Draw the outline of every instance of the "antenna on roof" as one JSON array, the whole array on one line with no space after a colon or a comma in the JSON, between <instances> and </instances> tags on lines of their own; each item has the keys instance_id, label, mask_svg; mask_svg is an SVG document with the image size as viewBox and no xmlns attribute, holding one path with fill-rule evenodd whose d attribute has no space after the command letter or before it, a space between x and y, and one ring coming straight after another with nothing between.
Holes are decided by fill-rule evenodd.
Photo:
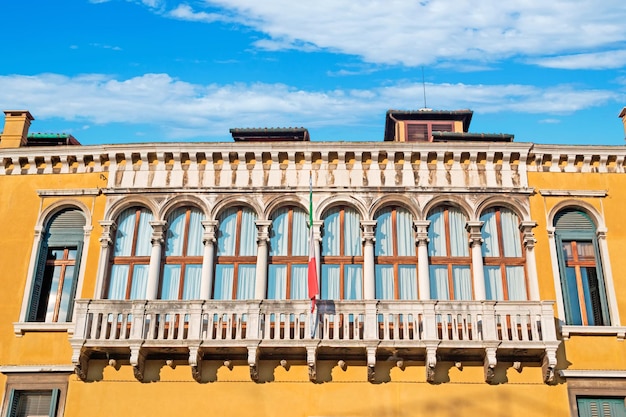
<instances>
[{"instance_id":1,"label":"antenna on roof","mask_svg":"<svg viewBox=\"0 0 626 417\"><path fill-rule=\"evenodd\" d=\"M422 65L422 73L423 89L424 107L425 110L427 108L426 97L426 92L425 79L424 72L424 68Z\"/></svg>"}]
</instances>

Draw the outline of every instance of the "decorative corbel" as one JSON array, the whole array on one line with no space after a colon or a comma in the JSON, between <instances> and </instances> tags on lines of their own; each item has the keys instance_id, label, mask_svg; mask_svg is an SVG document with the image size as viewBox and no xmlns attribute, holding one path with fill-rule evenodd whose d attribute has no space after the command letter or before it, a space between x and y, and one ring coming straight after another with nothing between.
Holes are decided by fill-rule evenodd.
<instances>
[{"instance_id":1,"label":"decorative corbel","mask_svg":"<svg viewBox=\"0 0 626 417\"><path fill-rule=\"evenodd\" d=\"M497 362L496 354L497 348L492 347L488 347L485 349L484 366L484 372L485 382L490 383L492 382L495 373L495 369Z\"/></svg>"},{"instance_id":2,"label":"decorative corbel","mask_svg":"<svg viewBox=\"0 0 626 417\"><path fill-rule=\"evenodd\" d=\"M368 381L370 382L374 382L375 380L375 375L376 353L376 347L367 347L367 359L368 377Z\"/></svg>"},{"instance_id":3,"label":"decorative corbel","mask_svg":"<svg viewBox=\"0 0 626 417\"><path fill-rule=\"evenodd\" d=\"M547 347L543 359L542 364L542 368L544 380L544 383L551 384L555 382L555 370L557 363L556 353L557 347Z\"/></svg>"},{"instance_id":4,"label":"decorative corbel","mask_svg":"<svg viewBox=\"0 0 626 417\"><path fill-rule=\"evenodd\" d=\"M193 379L198 382L201 382L202 374L202 355L200 352L198 347L194 346L195 347L189 347L189 366L190 364Z\"/></svg>"},{"instance_id":5,"label":"decorative corbel","mask_svg":"<svg viewBox=\"0 0 626 417\"><path fill-rule=\"evenodd\" d=\"M73 352L72 361L74 365L74 371L78 378L83 381L87 380L89 358L89 354L85 350L81 348L74 348Z\"/></svg>"},{"instance_id":6,"label":"decorative corbel","mask_svg":"<svg viewBox=\"0 0 626 417\"><path fill-rule=\"evenodd\" d=\"M436 355L437 347L435 346L426 346L426 359L425 364L426 378L427 382L432 383L434 382L435 372L437 361Z\"/></svg>"},{"instance_id":7,"label":"decorative corbel","mask_svg":"<svg viewBox=\"0 0 626 417\"><path fill-rule=\"evenodd\" d=\"M309 379L312 383L317 381L316 362L316 357L317 347L315 346L305 348L307 351L307 360Z\"/></svg>"},{"instance_id":8,"label":"decorative corbel","mask_svg":"<svg viewBox=\"0 0 626 417\"><path fill-rule=\"evenodd\" d=\"M250 370L250 377L254 382L258 382L259 377L258 368L257 346L248 346L248 362Z\"/></svg>"},{"instance_id":9,"label":"decorative corbel","mask_svg":"<svg viewBox=\"0 0 626 417\"><path fill-rule=\"evenodd\" d=\"M130 364L131 364L133 368L133 372L135 377L138 381L143 382L144 378L145 364L145 360L146 358L144 353L139 346L131 346Z\"/></svg>"}]
</instances>

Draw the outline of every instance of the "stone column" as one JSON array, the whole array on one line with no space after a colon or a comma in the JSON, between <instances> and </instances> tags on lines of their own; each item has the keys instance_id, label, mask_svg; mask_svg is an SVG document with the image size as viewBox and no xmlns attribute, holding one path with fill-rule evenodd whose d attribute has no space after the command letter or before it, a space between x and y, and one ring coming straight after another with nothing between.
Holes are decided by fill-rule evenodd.
<instances>
[{"instance_id":1,"label":"stone column","mask_svg":"<svg viewBox=\"0 0 626 417\"><path fill-rule=\"evenodd\" d=\"M266 298L267 282L268 254L269 228L271 225L271 221L267 220L257 220L256 225L258 230L257 241L258 246L257 251L256 278L255 276L255 299L262 300Z\"/></svg>"},{"instance_id":2,"label":"stone column","mask_svg":"<svg viewBox=\"0 0 626 417\"><path fill-rule=\"evenodd\" d=\"M95 298L99 300L108 296L105 292L105 282L108 277L108 266L111 253L110 253L113 242L112 236L115 231L117 226L115 222L111 220L104 220L99 222L103 230L99 241L101 246L100 259L99 257L98 268Z\"/></svg>"},{"instance_id":3,"label":"stone column","mask_svg":"<svg viewBox=\"0 0 626 417\"><path fill-rule=\"evenodd\" d=\"M207 300L212 298L211 293L213 285L214 270L215 252L215 246L216 238L215 233L218 223L216 220L206 220L201 222L204 230L204 232L202 240L204 245L202 269L201 274L200 299Z\"/></svg>"},{"instance_id":4,"label":"stone column","mask_svg":"<svg viewBox=\"0 0 626 417\"><path fill-rule=\"evenodd\" d=\"M486 296L482 250L482 245L483 241L481 231L484 222L480 221L476 221L472 222L467 222L466 228L470 235L470 246L472 262L472 269L474 292L474 300L485 300Z\"/></svg>"},{"instance_id":5,"label":"stone column","mask_svg":"<svg viewBox=\"0 0 626 417\"><path fill-rule=\"evenodd\" d=\"M528 291L529 299L533 301L539 301L540 297L538 283L536 261L534 249L536 242L532 229L537 226L537 223L532 221L521 221L519 228L522 235L526 261L526 268L528 287Z\"/></svg>"},{"instance_id":6,"label":"stone column","mask_svg":"<svg viewBox=\"0 0 626 417\"><path fill-rule=\"evenodd\" d=\"M363 257L364 255L363 268L363 296L365 300L375 300L375 290L376 286L375 281L375 256L374 252L376 220L369 220L367 221L361 221L361 225L363 232L364 250Z\"/></svg>"},{"instance_id":7,"label":"stone column","mask_svg":"<svg viewBox=\"0 0 626 417\"><path fill-rule=\"evenodd\" d=\"M422 221L414 221L414 225L416 229L416 239L418 250L418 260L417 264L418 268L417 274L418 280L418 284L419 300L426 300L430 299L430 282L429 271L428 248L428 244L429 240L428 235L428 228L430 224L430 220L424 220Z\"/></svg>"},{"instance_id":8,"label":"stone column","mask_svg":"<svg viewBox=\"0 0 626 417\"><path fill-rule=\"evenodd\" d=\"M161 267L161 259L162 247L165 239L166 221L151 221L150 224L153 228L153 232L151 240L152 246L151 251L147 285L146 292L146 300L156 300L158 295L159 275Z\"/></svg>"}]
</instances>

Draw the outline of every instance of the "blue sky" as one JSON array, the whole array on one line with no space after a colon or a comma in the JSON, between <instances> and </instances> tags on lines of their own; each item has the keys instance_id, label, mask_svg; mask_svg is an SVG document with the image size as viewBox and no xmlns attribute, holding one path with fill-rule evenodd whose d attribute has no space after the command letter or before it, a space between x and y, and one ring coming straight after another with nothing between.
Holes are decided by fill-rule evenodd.
<instances>
[{"instance_id":1,"label":"blue sky","mask_svg":"<svg viewBox=\"0 0 626 417\"><path fill-rule=\"evenodd\" d=\"M626 9L622 0L476 0L468 3L455 0L318 0L314 2L286 0L215 0L193 1L145 0L25 0L2 2L0 32L0 109L29 109L35 118L30 132L69 132L85 144L158 141L231 141L229 127L307 127L313 140L382 140L385 112L389 109L414 110L424 107L424 84L427 107L440 110L473 109L472 132L514 134L517 142L624 145L624 130L617 116L626 103Z\"/></svg>"}]
</instances>

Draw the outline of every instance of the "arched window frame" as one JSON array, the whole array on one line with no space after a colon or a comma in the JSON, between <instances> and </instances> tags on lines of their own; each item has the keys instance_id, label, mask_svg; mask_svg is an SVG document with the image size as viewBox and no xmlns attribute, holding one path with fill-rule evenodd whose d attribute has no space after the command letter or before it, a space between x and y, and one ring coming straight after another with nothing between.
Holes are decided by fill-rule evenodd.
<instances>
[{"instance_id":1,"label":"arched window frame","mask_svg":"<svg viewBox=\"0 0 626 417\"><path fill-rule=\"evenodd\" d=\"M554 217L553 222L557 261L558 261L559 280L563 304L565 325L600 326L611 326L611 317L606 285L598 241L597 226L592 217L577 207L567 207L558 211ZM570 212L583 217L588 223L582 224L577 227L567 227L559 226L559 220ZM590 290L588 272L595 271L597 283L597 294L585 293ZM579 248L583 245L587 248L586 259L580 259ZM587 313L587 309L594 310L594 301L597 309L596 313L591 316ZM587 278L583 277L582 268L588 269ZM574 274L568 276L568 270ZM568 257L568 251L572 256Z\"/></svg>"},{"instance_id":2,"label":"arched window frame","mask_svg":"<svg viewBox=\"0 0 626 417\"><path fill-rule=\"evenodd\" d=\"M159 289L159 299L184 300L199 299L203 259L203 246L202 242L203 230L202 222L204 218L202 211L192 206L182 206L171 211L167 218L167 229Z\"/></svg>"},{"instance_id":3,"label":"arched window frame","mask_svg":"<svg viewBox=\"0 0 626 417\"><path fill-rule=\"evenodd\" d=\"M217 243L213 295L213 299L253 299L255 294L255 282L257 258L257 231L256 227L257 215L253 210L246 206L241 205L227 208L222 211L218 217ZM230 233L235 239L230 247L225 247L227 236L225 227L232 227L230 221L234 221L234 229ZM228 276L228 269L232 270L232 277ZM247 227L246 231L242 231L242 227ZM244 222L244 216L249 218ZM231 287L224 289L224 285Z\"/></svg>"},{"instance_id":4,"label":"arched window frame","mask_svg":"<svg viewBox=\"0 0 626 417\"><path fill-rule=\"evenodd\" d=\"M386 206L377 211L375 218L377 222L375 238L375 265L376 299L396 299L417 300L417 249L412 214L401 206ZM383 233L392 233L389 237Z\"/></svg>"},{"instance_id":5,"label":"arched window frame","mask_svg":"<svg viewBox=\"0 0 626 417\"><path fill-rule=\"evenodd\" d=\"M151 250L152 230L150 223L153 219L153 215L150 210L142 206L133 206L122 211L117 218L115 235L107 283L106 298L113 299L144 299L146 295ZM129 247L120 247L125 237L122 233L132 234ZM128 216L128 225L124 222ZM124 267L128 268L124 275ZM119 280L120 282L113 282Z\"/></svg>"},{"instance_id":6,"label":"arched window frame","mask_svg":"<svg viewBox=\"0 0 626 417\"><path fill-rule=\"evenodd\" d=\"M274 211L271 218L272 222L269 245L267 299L308 299L307 283L309 240L310 235L307 225L307 212L295 206L285 206Z\"/></svg>"},{"instance_id":7,"label":"arched window frame","mask_svg":"<svg viewBox=\"0 0 626 417\"><path fill-rule=\"evenodd\" d=\"M496 300L527 300L529 296L528 274L526 268L526 252L523 246L523 238L519 229L520 221L518 214L506 207L500 206L493 206L483 211L480 218L483 223L481 231L483 240L482 248L486 293L487 291L487 299ZM489 233L496 233L496 239L490 239ZM497 245L493 250L489 247L490 243ZM511 242L516 246L507 246L505 242ZM515 216L510 219L506 219L507 216Z\"/></svg>"},{"instance_id":8,"label":"arched window frame","mask_svg":"<svg viewBox=\"0 0 626 417\"><path fill-rule=\"evenodd\" d=\"M326 210L323 216L323 226L321 258L321 299L363 299L363 244L360 227L361 215L357 210L349 206L336 206ZM334 247L329 246L331 239L335 239L337 236L332 235L331 224L334 215L338 216L336 229L339 235L339 240ZM356 235L351 237L346 236L348 228L353 227L356 222L356 230L351 231ZM346 215L354 217L350 223L346 222ZM338 276L332 277L330 275L335 268ZM328 281L332 279L337 281L332 287ZM353 243L353 249L346 248L350 241ZM355 238L358 243L354 245Z\"/></svg>"},{"instance_id":9,"label":"arched window frame","mask_svg":"<svg viewBox=\"0 0 626 417\"><path fill-rule=\"evenodd\" d=\"M430 289L432 299L463 300L473 300L472 267L469 246L469 236L466 229L467 221L467 215L463 210L451 205L439 205L431 210L428 216L430 223L428 230L429 241L428 245L429 261ZM444 247L436 247L434 243L441 243L440 236L436 232L436 227L443 227ZM451 212L454 216L463 215L463 219L456 219L459 224L455 225L451 219ZM451 254L456 251L464 252L462 256ZM442 224L438 224L438 213L442 216ZM455 238L456 245L451 244L451 237ZM456 236L452 235L452 228L457 232ZM445 271L444 275L438 271ZM462 225L459 220L463 220ZM445 286L445 288L437 289Z\"/></svg>"}]
</instances>

